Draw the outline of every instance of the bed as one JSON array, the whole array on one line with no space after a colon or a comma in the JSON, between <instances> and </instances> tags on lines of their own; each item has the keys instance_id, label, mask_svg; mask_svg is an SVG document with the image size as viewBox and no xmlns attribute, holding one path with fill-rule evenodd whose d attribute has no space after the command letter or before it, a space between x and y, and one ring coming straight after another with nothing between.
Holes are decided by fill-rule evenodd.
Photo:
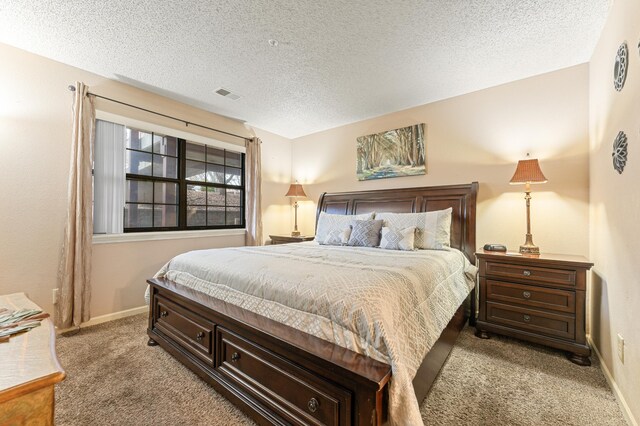
<instances>
[{"instance_id":1,"label":"bed","mask_svg":"<svg viewBox=\"0 0 640 426\"><path fill-rule=\"evenodd\" d=\"M322 212L352 215L373 212L423 212L452 208L450 243L452 250L396 253L382 249L329 247L306 243L256 248L252 247L193 252L176 257L154 278L149 280L149 344L161 346L261 424L307 424L378 425L390 420L396 425L419 422L417 403L423 399L445 361L469 311L476 309L463 303L472 285L463 292L458 273L453 274L446 268L465 269L473 262L475 245L475 208L478 183L462 185L322 194L318 204L318 215ZM440 314L419 316L419 321L402 321L408 311L425 309L426 299ZM440 293L452 294L413 300L414 294L432 281ZM439 265L440 281L432 280L422 266L426 261ZM397 285L392 294L380 295L388 284Z\"/></svg>"}]
</instances>

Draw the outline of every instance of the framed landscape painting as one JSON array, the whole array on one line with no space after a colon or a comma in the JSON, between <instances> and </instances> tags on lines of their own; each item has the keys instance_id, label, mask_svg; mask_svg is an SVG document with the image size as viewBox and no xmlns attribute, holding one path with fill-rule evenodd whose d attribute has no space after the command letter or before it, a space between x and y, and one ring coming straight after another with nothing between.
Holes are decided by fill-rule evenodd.
<instances>
[{"instance_id":1,"label":"framed landscape painting","mask_svg":"<svg viewBox=\"0 0 640 426\"><path fill-rule=\"evenodd\" d=\"M357 171L358 181L405 176L422 175L426 174L425 123L415 125L364 136L357 137Z\"/></svg>"}]
</instances>

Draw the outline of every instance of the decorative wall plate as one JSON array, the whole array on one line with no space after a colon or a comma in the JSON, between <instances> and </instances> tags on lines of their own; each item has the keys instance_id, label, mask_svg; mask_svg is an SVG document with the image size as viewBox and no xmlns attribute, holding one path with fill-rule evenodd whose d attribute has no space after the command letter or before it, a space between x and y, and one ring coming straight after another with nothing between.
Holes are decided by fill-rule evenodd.
<instances>
[{"instance_id":1,"label":"decorative wall plate","mask_svg":"<svg viewBox=\"0 0 640 426\"><path fill-rule=\"evenodd\" d=\"M621 91L624 86L626 78L628 63L628 50L627 43L623 42L620 46L617 52L615 60L614 69L614 87L617 91Z\"/></svg>"},{"instance_id":2,"label":"decorative wall plate","mask_svg":"<svg viewBox=\"0 0 640 426\"><path fill-rule=\"evenodd\" d=\"M626 164L627 158L627 138L626 134L621 130L616 137L613 146L613 151L612 155L613 159L613 166L616 171L621 175Z\"/></svg>"}]
</instances>

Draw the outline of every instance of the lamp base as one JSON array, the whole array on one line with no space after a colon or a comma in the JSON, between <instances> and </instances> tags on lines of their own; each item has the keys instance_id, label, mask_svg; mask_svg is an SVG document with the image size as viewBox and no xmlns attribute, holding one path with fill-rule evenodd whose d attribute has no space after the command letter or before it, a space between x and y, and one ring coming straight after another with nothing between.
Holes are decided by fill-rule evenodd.
<instances>
[{"instance_id":1,"label":"lamp base","mask_svg":"<svg viewBox=\"0 0 640 426\"><path fill-rule=\"evenodd\" d=\"M523 245L519 247L519 252L522 254L539 255L540 251L538 246L529 246Z\"/></svg>"},{"instance_id":2,"label":"lamp base","mask_svg":"<svg viewBox=\"0 0 640 426\"><path fill-rule=\"evenodd\" d=\"M526 234L526 239L524 244L520 246L519 251L520 253L524 254L535 255L539 255L540 253L539 247L534 244L532 240L532 234Z\"/></svg>"},{"instance_id":3,"label":"lamp base","mask_svg":"<svg viewBox=\"0 0 640 426\"><path fill-rule=\"evenodd\" d=\"M291 234L292 237L297 237L301 235L301 233L300 232L296 230L297 231L292 231Z\"/></svg>"}]
</instances>

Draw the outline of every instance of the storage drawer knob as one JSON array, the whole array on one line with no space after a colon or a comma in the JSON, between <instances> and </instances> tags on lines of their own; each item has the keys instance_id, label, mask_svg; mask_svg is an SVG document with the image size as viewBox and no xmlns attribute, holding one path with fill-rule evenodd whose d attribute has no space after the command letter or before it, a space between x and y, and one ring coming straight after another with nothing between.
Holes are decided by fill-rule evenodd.
<instances>
[{"instance_id":1,"label":"storage drawer knob","mask_svg":"<svg viewBox=\"0 0 640 426\"><path fill-rule=\"evenodd\" d=\"M523 292L523 296L525 299L529 299L531 297L531 293L529 291L525 291Z\"/></svg>"},{"instance_id":2,"label":"storage drawer knob","mask_svg":"<svg viewBox=\"0 0 640 426\"><path fill-rule=\"evenodd\" d=\"M198 332L196 336L196 340L201 341L204 339L205 335L206 334L202 331L201 331L199 332Z\"/></svg>"},{"instance_id":3,"label":"storage drawer knob","mask_svg":"<svg viewBox=\"0 0 640 426\"><path fill-rule=\"evenodd\" d=\"M308 403L308 407L309 409L312 413L316 412L319 406L319 403L315 398L311 398Z\"/></svg>"},{"instance_id":4,"label":"storage drawer knob","mask_svg":"<svg viewBox=\"0 0 640 426\"><path fill-rule=\"evenodd\" d=\"M165 310L160 312L160 317L164 318L168 316L168 312Z\"/></svg>"},{"instance_id":5,"label":"storage drawer knob","mask_svg":"<svg viewBox=\"0 0 640 426\"><path fill-rule=\"evenodd\" d=\"M529 322L531 318L530 317L529 315L524 315L523 318L525 322Z\"/></svg>"},{"instance_id":6,"label":"storage drawer knob","mask_svg":"<svg viewBox=\"0 0 640 426\"><path fill-rule=\"evenodd\" d=\"M524 276L529 276L531 275L531 271L527 270L524 270L523 273Z\"/></svg>"},{"instance_id":7,"label":"storage drawer knob","mask_svg":"<svg viewBox=\"0 0 640 426\"><path fill-rule=\"evenodd\" d=\"M240 358L240 354L238 352L234 352L231 357L232 362L235 362L239 360Z\"/></svg>"}]
</instances>

